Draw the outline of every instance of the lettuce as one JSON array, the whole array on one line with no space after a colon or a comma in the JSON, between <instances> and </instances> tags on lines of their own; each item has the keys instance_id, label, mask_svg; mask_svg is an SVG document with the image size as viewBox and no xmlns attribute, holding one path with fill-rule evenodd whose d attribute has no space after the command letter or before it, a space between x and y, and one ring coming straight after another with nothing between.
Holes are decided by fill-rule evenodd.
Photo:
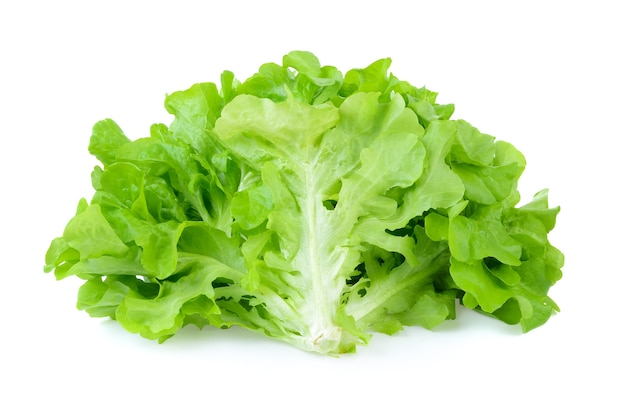
<instances>
[{"instance_id":1,"label":"lettuce","mask_svg":"<svg viewBox=\"0 0 626 396\"><path fill-rule=\"evenodd\" d=\"M171 125L153 124L148 137L130 141L115 122L107 118L94 126L88 149L102 164L92 172L93 198L80 200L77 212L48 250L44 270L62 279L73 275L85 280L78 293L78 308L95 317L112 317L129 331L162 342L186 325L227 327L240 326L292 344L301 349L332 355L355 351L356 346L368 343L373 331L391 334L413 324L430 329L455 316L456 302L528 331L545 323L559 307L546 294L561 276L563 254L549 243L547 233L554 228L559 208L549 208L546 190L539 192L529 204L519 206L518 180L526 164L523 155L510 144L481 133L466 121L450 119L455 106L436 104L437 93L415 87L387 72L392 61L386 58L343 74L333 66L324 66L309 52L295 51L284 56L282 65L267 63L242 83L228 70L221 75L221 86L204 82L167 96L164 107L175 117Z\"/></svg>"}]
</instances>

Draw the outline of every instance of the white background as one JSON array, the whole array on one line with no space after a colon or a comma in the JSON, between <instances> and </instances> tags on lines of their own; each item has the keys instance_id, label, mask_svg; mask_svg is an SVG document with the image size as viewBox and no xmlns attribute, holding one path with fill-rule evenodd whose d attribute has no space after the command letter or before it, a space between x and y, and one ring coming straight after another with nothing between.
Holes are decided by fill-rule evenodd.
<instances>
[{"instance_id":1,"label":"white background","mask_svg":"<svg viewBox=\"0 0 626 396\"><path fill-rule=\"evenodd\" d=\"M236 394L426 394L529 395L567 394L626 395L624 326L625 240L623 140L626 108L624 12L617 1L345 1L184 1L168 2L75 1L3 2L0 6L0 202L2 235L0 239L0 395L65 394ZM186 329L162 345L123 331L115 322L90 318L74 308L78 281L58 281L42 271L45 252L51 239L61 234L80 197L91 197L90 172L96 161L86 152L92 124L106 116L115 119L131 138L146 136L152 122L171 122L163 106L164 95L202 81L218 81L222 69L232 70L241 81L251 75L262 62L280 62L283 54L295 49L314 51L322 62L346 71L385 57L393 58L392 73L414 84L440 92L439 103L456 103L455 117L467 120L484 132L514 143L526 156L529 165L519 185L525 202L538 190L549 186L551 204L562 207L551 241L567 255L563 278L550 292L562 309L544 326L527 334L464 309L456 320L431 331L413 327L391 337L379 335L353 355L334 358L313 355L242 330Z\"/></svg>"}]
</instances>

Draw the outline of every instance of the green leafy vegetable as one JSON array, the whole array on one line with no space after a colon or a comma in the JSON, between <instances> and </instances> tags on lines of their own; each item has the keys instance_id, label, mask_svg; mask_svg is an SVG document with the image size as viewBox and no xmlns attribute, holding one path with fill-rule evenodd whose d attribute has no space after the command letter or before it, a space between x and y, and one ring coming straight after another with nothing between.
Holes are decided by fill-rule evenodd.
<instances>
[{"instance_id":1,"label":"green leafy vegetable","mask_svg":"<svg viewBox=\"0 0 626 396\"><path fill-rule=\"evenodd\" d=\"M310 52L294 51L283 57L283 64L265 63L255 75L240 83L228 70L222 74L221 87L206 82L167 96L164 107L175 117L171 125L154 124L149 136L131 142L109 118L95 124L88 150L103 164L91 173L95 194L89 202L83 199L61 236L51 242L44 269L60 279L74 275L86 280L78 294L78 307L95 317L112 317L128 330L162 342L186 325L247 328L307 350L327 354L353 352L358 345L367 343L373 331L392 334L414 324L430 329L455 316L455 301L528 331L545 323L558 307L546 293L561 276L563 255L548 242L547 233L554 228L559 208L549 208L546 191L539 192L531 202L518 208L517 182L525 166L525 157L511 145L484 134L463 120L450 120L454 106L436 104L436 93L416 87L388 73L389 58L343 74L333 66L323 66Z\"/></svg>"}]
</instances>

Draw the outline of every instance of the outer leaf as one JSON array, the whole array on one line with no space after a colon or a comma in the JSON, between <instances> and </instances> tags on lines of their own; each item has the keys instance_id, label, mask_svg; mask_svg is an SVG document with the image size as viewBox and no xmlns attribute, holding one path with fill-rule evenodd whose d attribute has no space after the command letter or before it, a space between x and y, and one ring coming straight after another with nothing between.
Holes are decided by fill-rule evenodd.
<instances>
[{"instance_id":1,"label":"outer leaf","mask_svg":"<svg viewBox=\"0 0 626 396\"><path fill-rule=\"evenodd\" d=\"M114 230L103 215L99 205L95 204L89 206L83 211L75 216L68 224L63 234L63 238L68 246L79 252L81 259L97 257L104 255L121 256L127 253L128 248Z\"/></svg>"},{"instance_id":2,"label":"outer leaf","mask_svg":"<svg viewBox=\"0 0 626 396\"><path fill-rule=\"evenodd\" d=\"M120 147L129 142L129 140L124 134L120 127L111 119L105 119L95 124L92 130L92 135L89 144L89 152L101 161L105 166L115 161L116 150Z\"/></svg>"}]
</instances>

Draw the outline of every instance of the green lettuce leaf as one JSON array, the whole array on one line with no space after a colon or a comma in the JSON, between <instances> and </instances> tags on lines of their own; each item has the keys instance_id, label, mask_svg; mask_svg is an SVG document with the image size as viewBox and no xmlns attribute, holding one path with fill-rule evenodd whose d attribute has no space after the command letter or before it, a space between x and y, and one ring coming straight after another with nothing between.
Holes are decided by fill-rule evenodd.
<instances>
[{"instance_id":1,"label":"green lettuce leaf","mask_svg":"<svg viewBox=\"0 0 626 396\"><path fill-rule=\"evenodd\" d=\"M78 294L78 308L96 317L111 317L129 331L163 342L185 326L243 327L306 350L332 355L350 352L369 341L373 332L393 334L410 325L432 329L444 321L454 319L457 298L466 306L528 331L546 322L559 307L548 296L549 288L560 279L564 255L549 243L547 235L554 228L559 208L548 207L547 190L539 192L531 202L519 207L518 181L525 167L525 157L510 144L484 134L464 120L451 120L454 106L436 103L437 94L424 88L418 88L388 72L392 60L386 58L344 74L332 66L323 66L311 52L295 51L284 56L282 64L267 63L242 83L228 70L221 75L221 86L204 82L166 96L165 109L175 117L171 125L153 124L149 136L131 141L114 121L107 119L95 124L88 150L102 163L92 171L93 198L80 200L77 211L60 236L51 242L43 269L61 279L74 275L85 281Z\"/></svg>"}]
</instances>

